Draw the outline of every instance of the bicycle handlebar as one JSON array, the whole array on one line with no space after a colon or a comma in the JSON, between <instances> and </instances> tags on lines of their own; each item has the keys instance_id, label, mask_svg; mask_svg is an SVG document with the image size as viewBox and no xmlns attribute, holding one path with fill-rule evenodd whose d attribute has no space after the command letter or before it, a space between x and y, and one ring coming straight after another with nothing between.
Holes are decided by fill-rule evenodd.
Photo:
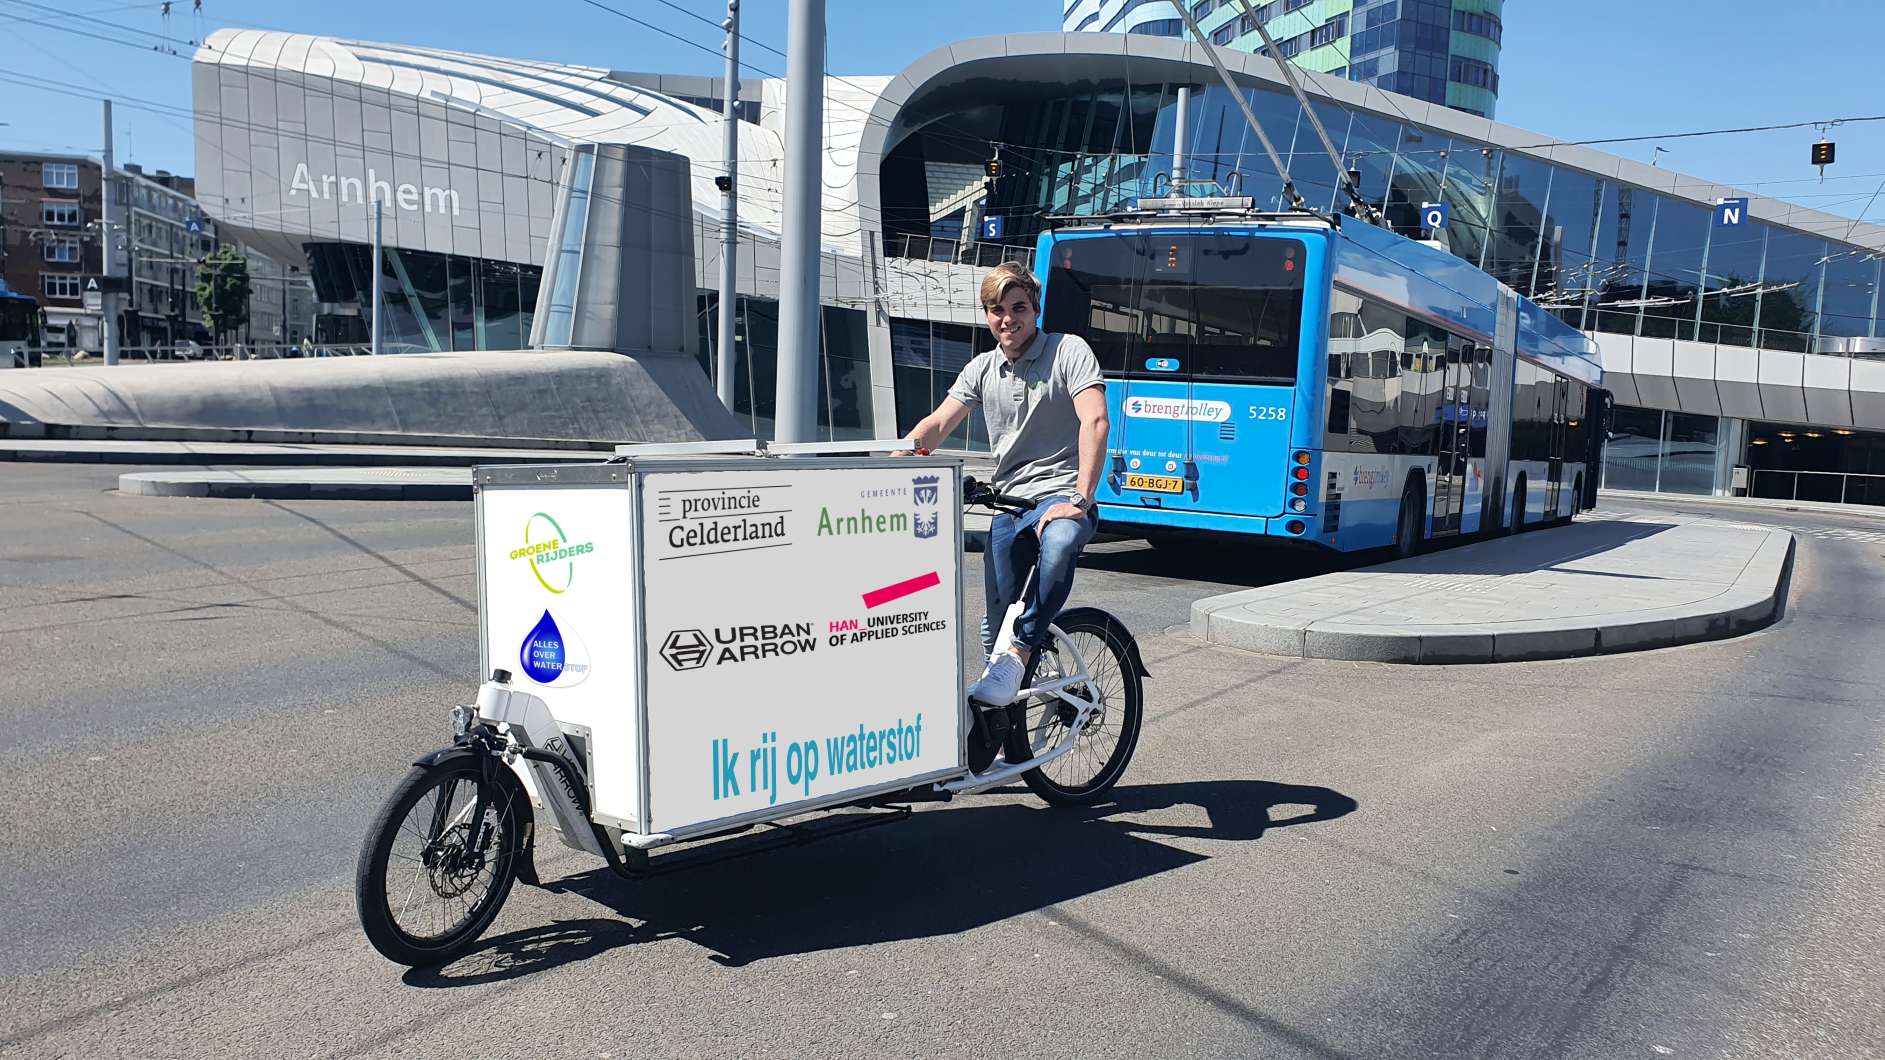
<instances>
[{"instance_id":1,"label":"bicycle handlebar","mask_svg":"<svg viewBox=\"0 0 1885 1060\"><path fill-rule=\"evenodd\" d=\"M972 477L965 477L962 483L963 503L986 507L1018 516L1031 511L1035 506L1033 501L1000 493L987 484L983 483Z\"/></svg>"}]
</instances>

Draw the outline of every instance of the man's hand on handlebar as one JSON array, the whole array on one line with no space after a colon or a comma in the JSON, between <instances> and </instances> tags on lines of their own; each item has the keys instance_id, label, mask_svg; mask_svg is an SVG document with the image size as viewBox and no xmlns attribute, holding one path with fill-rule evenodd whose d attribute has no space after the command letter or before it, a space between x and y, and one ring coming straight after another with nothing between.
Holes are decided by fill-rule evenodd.
<instances>
[{"instance_id":1,"label":"man's hand on handlebar","mask_svg":"<svg viewBox=\"0 0 1885 1060\"><path fill-rule=\"evenodd\" d=\"M1062 501L1050 507L1043 514L1038 523L1038 527L1044 528L1048 524L1058 519L1075 518L1082 518L1086 513L1076 505Z\"/></svg>"}]
</instances>

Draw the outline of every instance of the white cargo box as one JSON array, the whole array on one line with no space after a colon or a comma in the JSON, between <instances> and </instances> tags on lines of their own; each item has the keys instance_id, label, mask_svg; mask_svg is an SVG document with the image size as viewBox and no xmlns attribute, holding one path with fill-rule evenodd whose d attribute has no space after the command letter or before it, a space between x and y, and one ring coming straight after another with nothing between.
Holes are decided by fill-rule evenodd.
<instances>
[{"instance_id":1,"label":"white cargo box","mask_svg":"<svg viewBox=\"0 0 1885 1060\"><path fill-rule=\"evenodd\" d=\"M952 457L720 457L651 457L589 465L480 467L475 472L481 672L510 671L514 687L544 699L560 726L586 737L596 820L631 834L684 837L961 776L964 767L960 466Z\"/></svg>"}]
</instances>

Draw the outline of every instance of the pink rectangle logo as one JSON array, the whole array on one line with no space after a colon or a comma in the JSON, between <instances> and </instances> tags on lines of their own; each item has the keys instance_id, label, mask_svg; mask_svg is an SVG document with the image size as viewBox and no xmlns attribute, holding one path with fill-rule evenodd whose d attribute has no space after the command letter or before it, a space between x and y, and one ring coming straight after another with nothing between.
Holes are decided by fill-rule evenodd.
<instances>
[{"instance_id":1,"label":"pink rectangle logo","mask_svg":"<svg viewBox=\"0 0 1885 1060\"><path fill-rule=\"evenodd\" d=\"M867 609L900 599L928 588L940 585L939 572L931 572L921 576L865 593L862 598Z\"/></svg>"}]
</instances>

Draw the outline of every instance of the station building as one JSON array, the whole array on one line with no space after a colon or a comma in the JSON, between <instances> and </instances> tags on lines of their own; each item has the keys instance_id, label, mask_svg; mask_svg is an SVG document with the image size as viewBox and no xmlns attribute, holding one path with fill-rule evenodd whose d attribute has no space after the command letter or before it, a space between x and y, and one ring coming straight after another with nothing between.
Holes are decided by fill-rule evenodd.
<instances>
[{"instance_id":1,"label":"station building","mask_svg":"<svg viewBox=\"0 0 1885 1060\"><path fill-rule=\"evenodd\" d=\"M1305 87L1349 170L1398 231L1429 237L1594 336L1619 408L1605 476L1611 488L1769 495L1885 503L1885 345L1878 296L1885 230L1516 129L1469 112L1339 77L1306 73ZM722 79L583 67L279 33L221 31L197 53L194 67L200 201L221 227L281 260L307 260L329 337L365 334L373 203L384 217L388 334L407 349L517 349L531 332L559 186L580 143L632 144L688 160L696 299L689 350L714 371ZM1030 263L1035 239L1054 216L1108 214L1156 191L1171 169L1177 88L1191 87L1191 173L1267 206L1279 205L1282 183L1200 48L1142 33L1037 33L973 39L938 49L891 76L828 78L825 132L820 426L827 437L890 436L909 428L988 339L974 295L982 271L1004 259ZM769 435L777 314L784 82L748 79L736 87L741 126L737 416ZM1220 53L1312 207L1339 208L1336 171L1270 58L1229 50ZM1448 203L1449 226L1423 234L1417 216L1422 202ZM1718 224L1717 202L1746 198L1746 211ZM973 420L953 444L987 444ZM999 237L981 239L988 218L998 218Z\"/></svg>"}]
</instances>

